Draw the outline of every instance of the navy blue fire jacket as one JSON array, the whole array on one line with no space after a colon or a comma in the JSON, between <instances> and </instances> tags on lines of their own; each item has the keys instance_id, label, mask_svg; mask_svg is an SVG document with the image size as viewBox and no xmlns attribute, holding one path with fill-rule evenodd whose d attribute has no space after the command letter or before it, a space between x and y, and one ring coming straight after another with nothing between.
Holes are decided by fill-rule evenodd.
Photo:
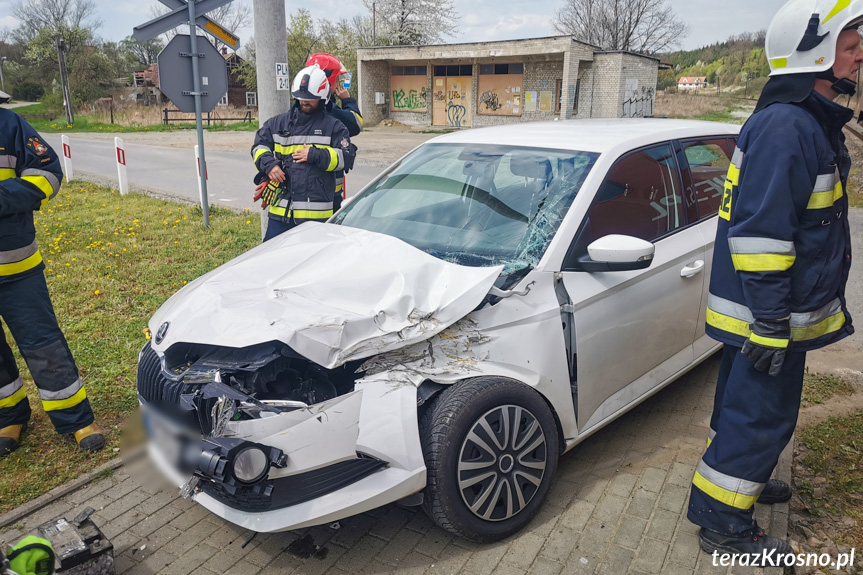
<instances>
[{"instance_id":1,"label":"navy blue fire jacket","mask_svg":"<svg viewBox=\"0 0 863 575\"><path fill-rule=\"evenodd\" d=\"M58 156L29 124L17 114L7 109L0 109L0 283L14 280L45 269L36 240L33 214L58 193L63 176Z\"/></svg>"},{"instance_id":2,"label":"navy blue fire jacket","mask_svg":"<svg viewBox=\"0 0 863 575\"><path fill-rule=\"evenodd\" d=\"M749 324L756 319L772 320L790 318L792 347L796 351L815 350L854 332L845 301L845 288L851 264L851 251L847 196L844 190L851 164L841 129L854 113L814 92L800 104L773 104L754 114L743 127L730 166L720 209L707 312L707 333L721 342L740 347L750 334Z\"/></svg>"}]
</instances>

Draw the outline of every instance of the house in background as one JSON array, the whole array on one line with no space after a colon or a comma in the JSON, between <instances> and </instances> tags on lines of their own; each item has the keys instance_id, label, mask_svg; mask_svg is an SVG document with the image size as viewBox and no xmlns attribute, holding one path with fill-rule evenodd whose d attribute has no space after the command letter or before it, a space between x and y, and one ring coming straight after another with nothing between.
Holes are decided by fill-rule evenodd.
<instances>
[{"instance_id":1,"label":"house in background","mask_svg":"<svg viewBox=\"0 0 863 575\"><path fill-rule=\"evenodd\" d=\"M681 77L678 82L678 90L694 90L706 88L708 85L706 77Z\"/></svg>"},{"instance_id":2,"label":"house in background","mask_svg":"<svg viewBox=\"0 0 863 575\"><path fill-rule=\"evenodd\" d=\"M221 53L226 62L228 78L228 90L218 103L219 106L232 106L238 108L257 108L257 93L253 91L248 91L242 82L239 75L239 68L245 61L235 53L229 53L227 49L223 47ZM134 73L134 80L135 84L133 92L137 102L146 105L159 105L170 100L160 91L158 63L154 63L147 70Z\"/></svg>"},{"instance_id":3,"label":"house in background","mask_svg":"<svg viewBox=\"0 0 863 575\"><path fill-rule=\"evenodd\" d=\"M218 105L223 106L231 106L239 108L255 108L258 106L257 99L257 93L253 91L248 91L240 79L239 74L239 68L245 61L235 53L229 53L226 47L222 47L221 51L222 55L226 62L228 74L228 90L223 98L219 101Z\"/></svg>"}]
</instances>

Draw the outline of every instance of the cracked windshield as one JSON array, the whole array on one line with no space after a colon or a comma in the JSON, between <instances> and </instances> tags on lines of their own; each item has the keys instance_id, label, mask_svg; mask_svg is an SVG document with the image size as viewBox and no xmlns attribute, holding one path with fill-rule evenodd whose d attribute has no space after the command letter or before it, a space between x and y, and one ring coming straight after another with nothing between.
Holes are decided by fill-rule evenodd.
<instances>
[{"instance_id":1,"label":"cracked windshield","mask_svg":"<svg viewBox=\"0 0 863 575\"><path fill-rule=\"evenodd\" d=\"M468 266L504 265L503 276L532 269L538 263L599 154L565 150L549 150L511 146L464 144L436 144L424 146L405 158L338 215L334 222L394 236L438 258Z\"/></svg>"}]
</instances>

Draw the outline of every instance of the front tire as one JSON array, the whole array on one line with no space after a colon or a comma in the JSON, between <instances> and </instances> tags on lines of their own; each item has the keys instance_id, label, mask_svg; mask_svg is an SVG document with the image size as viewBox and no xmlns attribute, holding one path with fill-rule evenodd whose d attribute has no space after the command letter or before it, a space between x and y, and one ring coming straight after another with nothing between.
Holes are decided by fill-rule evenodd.
<instances>
[{"instance_id":1,"label":"front tire","mask_svg":"<svg viewBox=\"0 0 863 575\"><path fill-rule=\"evenodd\" d=\"M452 386L439 394L422 418L420 430L427 473L427 482L423 507L426 512L439 526L452 533L476 542L496 541L519 531L532 519L546 498L557 466L559 450L558 430L551 410L538 392L526 385L509 379L490 377L471 380Z\"/></svg>"}]
</instances>

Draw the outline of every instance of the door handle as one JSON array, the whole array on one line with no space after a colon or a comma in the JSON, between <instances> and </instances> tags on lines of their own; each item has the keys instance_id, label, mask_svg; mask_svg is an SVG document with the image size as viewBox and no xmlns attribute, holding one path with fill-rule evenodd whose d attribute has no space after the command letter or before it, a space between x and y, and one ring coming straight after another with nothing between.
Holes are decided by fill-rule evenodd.
<instances>
[{"instance_id":1,"label":"door handle","mask_svg":"<svg viewBox=\"0 0 863 575\"><path fill-rule=\"evenodd\" d=\"M681 269L680 273L681 277L689 278L694 276L702 271L704 267L705 263L703 260L696 260L692 265L688 265Z\"/></svg>"}]
</instances>

